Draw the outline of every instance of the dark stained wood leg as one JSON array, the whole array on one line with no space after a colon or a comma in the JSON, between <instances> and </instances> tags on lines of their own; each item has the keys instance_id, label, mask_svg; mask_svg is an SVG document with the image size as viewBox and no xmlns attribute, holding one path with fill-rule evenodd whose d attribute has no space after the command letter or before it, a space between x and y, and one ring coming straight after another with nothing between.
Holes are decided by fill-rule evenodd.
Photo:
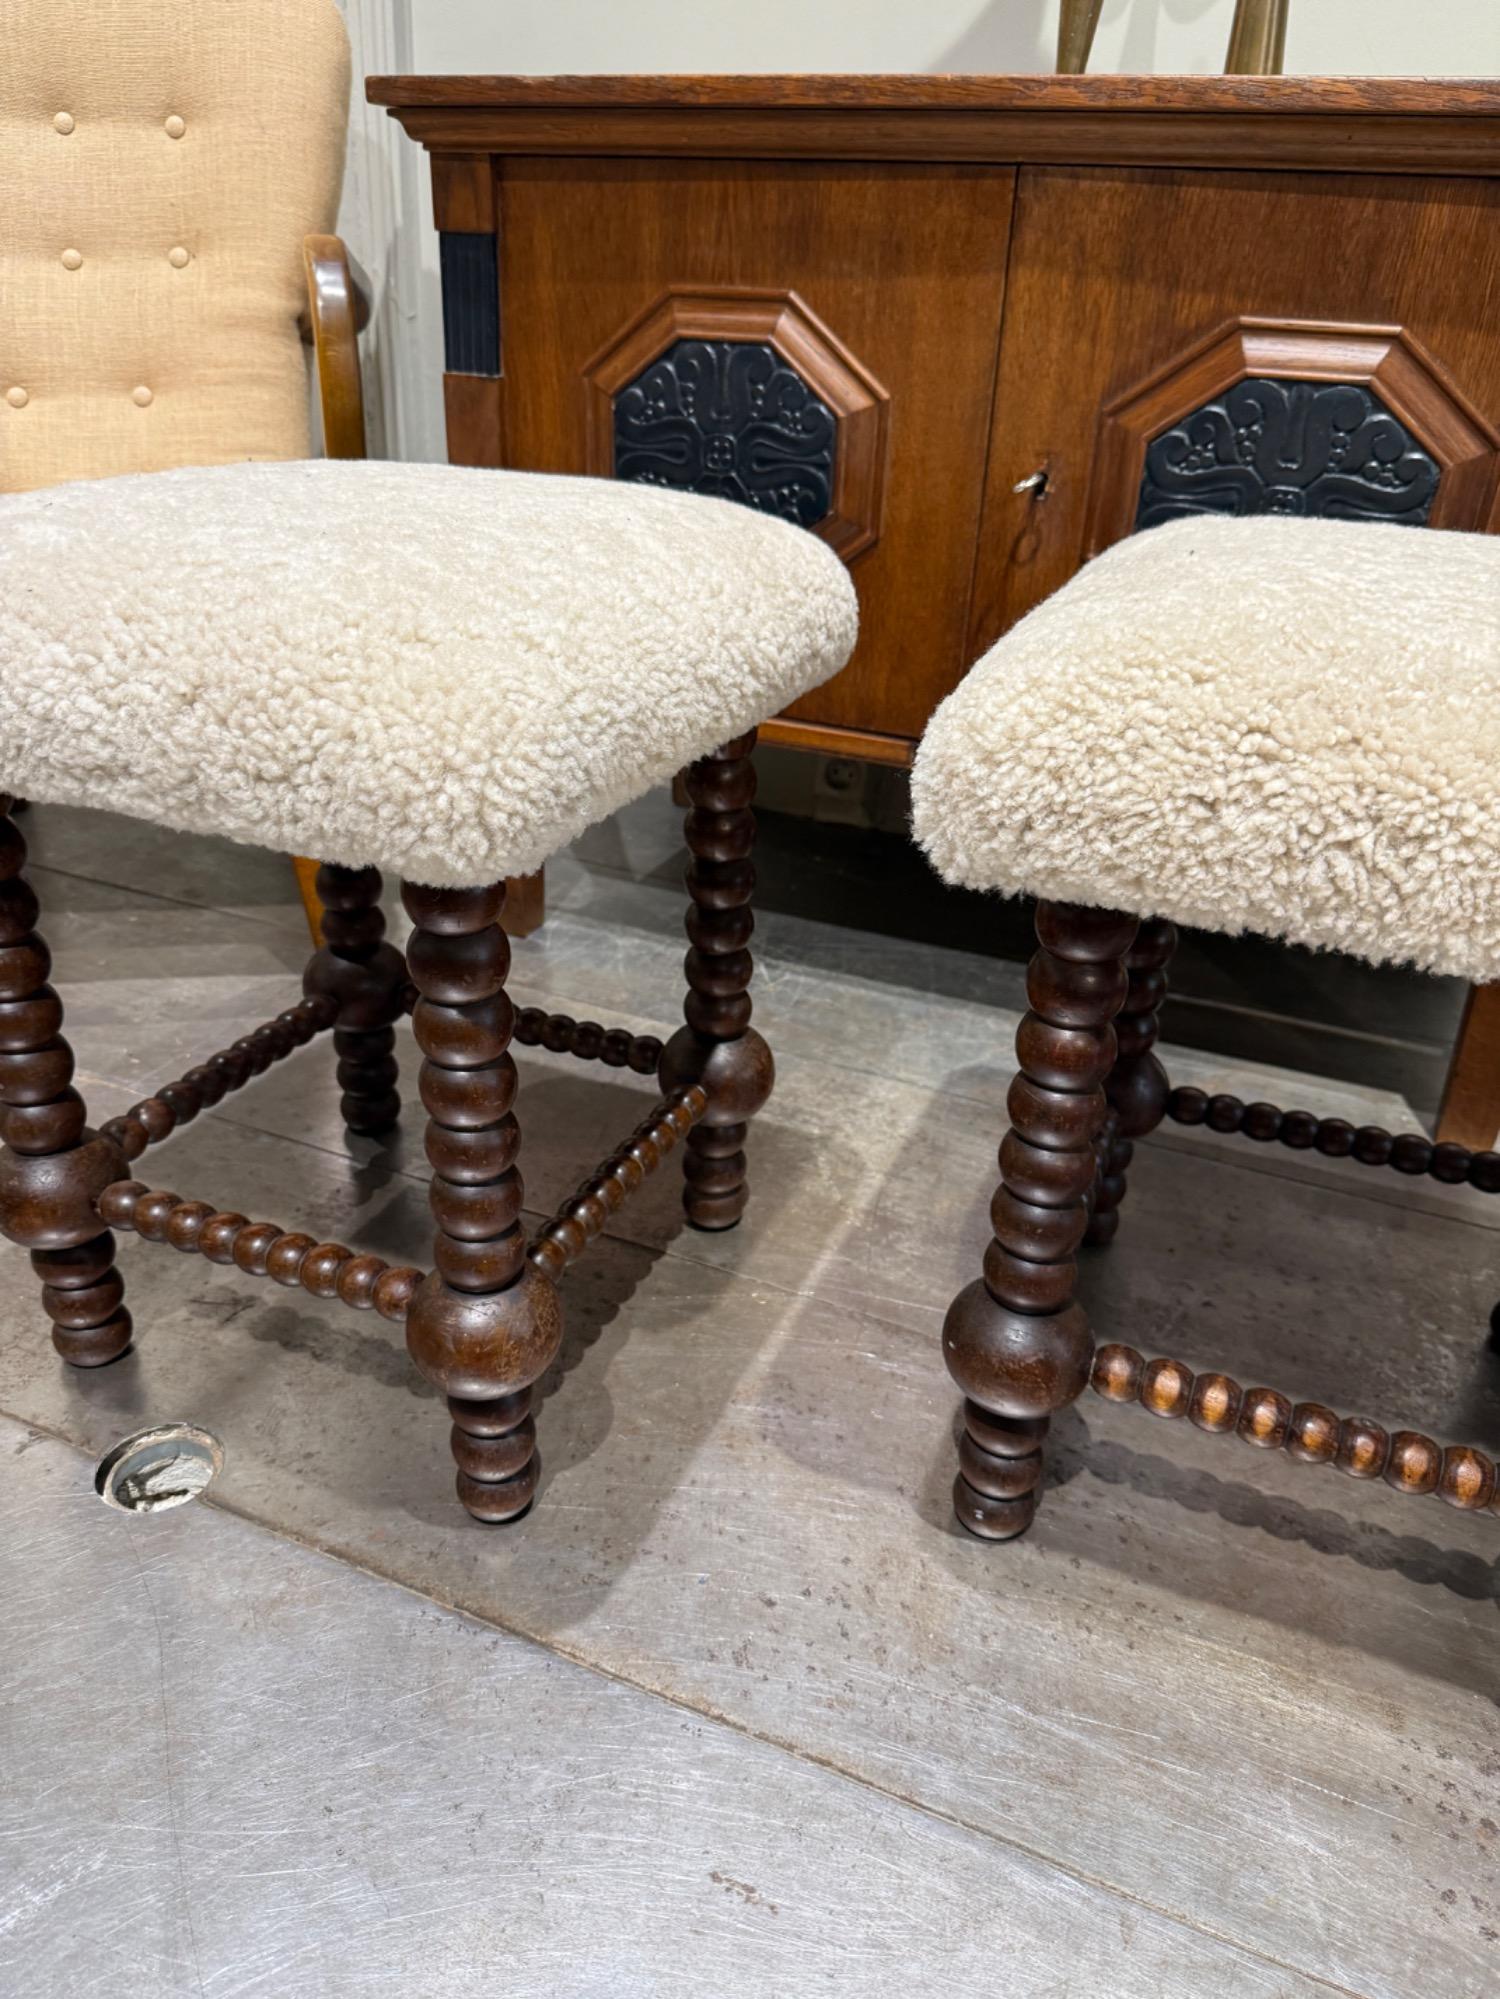
<instances>
[{"instance_id":1,"label":"dark stained wood leg","mask_svg":"<svg viewBox=\"0 0 1500 1999\"><path fill-rule=\"evenodd\" d=\"M380 905L381 875L374 867L355 869L326 864L317 870L316 891L322 906L323 945L311 958L303 978L307 995L328 995L340 1006L333 1034L344 1121L350 1133L375 1136L392 1128L401 1114L393 1023L402 1016L407 972L403 955L384 940L385 918Z\"/></svg>"},{"instance_id":2,"label":"dark stained wood leg","mask_svg":"<svg viewBox=\"0 0 1500 1999\"><path fill-rule=\"evenodd\" d=\"M119 1358L131 1345L132 1321L123 1304L123 1281L114 1266L115 1238L101 1223L97 1202L105 1187L126 1177L128 1169L121 1145L87 1127L84 1102L72 1083L74 1056L61 1031L64 1009L49 982L51 955L35 928L38 899L22 875L27 849L0 796L0 1107L0 1231L30 1251L57 1353L74 1366L95 1368Z\"/></svg>"},{"instance_id":3,"label":"dark stained wood leg","mask_svg":"<svg viewBox=\"0 0 1500 1999\"><path fill-rule=\"evenodd\" d=\"M664 1049L658 1074L665 1095L700 1082L709 1094L708 1109L688 1137L684 1158L686 1216L693 1227L714 1232L735 1226L749 1201L744 1147L749 1121L770 1097L775 1066L765 1041L751 1026L752 914L755 773L751 758L756 733L752 731L689 767L685 780L691 804L684 827L692 860L685 879L689 890L686 1022Z\"/></svg>"},{"instance_id":4,"label":"dark stained wood leg","mask_svg":"<svg viewBox=\"0 0 1500 1999\"><path fill-rule=\"evenodd\" d=\"M1029 1527L1039 1500L1043 1442L1052 1412L1076 1399L1089 1380L1094 1345L1086 1316L1074 1299L1077 1253L1089 1221L1089 1198L1096 1171L1095 1142L1107 1111L1103 1085L1116 1056L1113 1020L1127 996L1125 957L1137 932L1136 918L1045 901L1035 912L1039 948L1027 971L1030 1006L1017 1031L1018 1074L1008 1096L1010 1128L999 1150L1001 1182L990 1209L994 1236L985 1255L984 1274L955 1298L943 1327L943 1357L967 1399L954 1499L958 1520L978 1537L1012 1539Z\"/></svg>"},{"instance_id":5,"label":"dark stained wood leg","mask_svg":"<svg viewBox=\"0 0 1500 1999\"><path fill-rule=\"evenodd\" d=\"M532 1385L550 1364L561 1342L561 1311L553 1283L529 1261L521 1216L524 1189L518 1168L519 1130L513 1111L517 1074L509 1052L514 1012L504 989L511 949L499 921L506 890L499 884L469 891L403 887L403 902L415 925L407 961L419 995L412 1022L424 1057L418 1085L429 1116L425 1147L434 1172L429 1195L436 1224L435 1269L418 1290L407 1318L407 1343L417 1367L448 1397L459 1498L474 1517L490 1523L518 1519L532 1503L539 1472L531 1407Z\"/></svg>"},{"instance_id":6,"label":"dark stained wood leg","mask_svg":"<svg viewBox=\"0 0 1500 1999\"><path fill-rule=\"evenodd\" d=\"M1119 1207L1126 1194L1126 1178L1136 1140L1151 1133L1164 1119L1170 1091L1167 1075L1154 1050L1159 1030L1158 1013L1167 993L1167 967L1178 943L1174 924L1158 918L1142 922L1125 961L1129 983L1124 1006L1115 1020L1117 1058L1104 1086L1109 1108L1099 1148L1100 1167L1094 1190L1091 1219L1084 1242L1099 1247L1112 1241L1119 1228Z\"/></svg>"}]
</instances>

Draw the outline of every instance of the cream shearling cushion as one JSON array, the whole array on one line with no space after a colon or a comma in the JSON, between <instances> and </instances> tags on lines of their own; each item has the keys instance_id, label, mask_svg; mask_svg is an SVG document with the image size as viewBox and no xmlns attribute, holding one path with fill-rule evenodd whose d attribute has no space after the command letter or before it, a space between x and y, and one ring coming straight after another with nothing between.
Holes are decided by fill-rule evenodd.
<instances>
[{"instance_id":1,"label":"cream shearling cushion","mask_svg":"<svg viewBox=\"0 0 1500 1999\"><path fill-rule=\"evenodd\" d=\"M0 188L0 491L189 464L308 455L307 371L297 323L306 301L302 238L333 228L343 166L350 74L348 36L332 0L0 0Z\"/></svg>"},{"instance_id":2,"label":"cream shearling cushion","mask_svg":"<svg viewBox=\"0 0 1500 1999\"><path fill-rule=\"evenodd\" d=\"M177 829L212 833L354 866L373 863L418 883L458 887L531 871L588 824L769 715L843 666L857 633L854 592L841 562L813 535L729 502L611 482L425 465L327 461L188 469L73 484L0 499L0 787L39 800L106 806Z\"/></svg>"},{"instance_id":3,"label":"cream shearling cushion","mask_svg":"<svg viewBox=\"0 0 1500 1999\"><path fill-rule=\"evenodd\" d=\"M1115 546L1017 625L975 667L933 716L913 770L914 832L948 882L1159 916L1231 934L1247 930L1484 981L1500 977L1500 543L1486 536L1322 520L1199 517L1141 533Z\"/></svg>"}]
</instances>

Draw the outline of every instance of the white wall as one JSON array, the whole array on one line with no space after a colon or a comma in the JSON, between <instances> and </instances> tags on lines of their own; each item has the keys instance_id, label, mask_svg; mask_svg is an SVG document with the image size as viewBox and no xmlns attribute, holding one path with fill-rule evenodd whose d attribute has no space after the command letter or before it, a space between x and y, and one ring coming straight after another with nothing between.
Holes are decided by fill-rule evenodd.
<instances>
[{"instance_id":1,"label":"white wall","mask_svg":"<svg viewBox=\"0 0 1500 1999\"><path fill-rule=\"evenodd\" d=\"M1054 63L1059 0L338 0L350 24L357 72L535 73L842 71L1004 72L1049 70ZM351 124L350 170L340 228L378 286L379 310L366 374L375 450L407 459L443 459L440 302L426 160L393 123L357 104ZM1286 58L1289 73L1500 75L1500 0L1291 0ZM1105 0L1091 67L1097 71L1214 73L1222 68L1234 0Z\"/></svg>"},{"instance_id":2,"label":"white wall","mask_svg":"<svg viewBox=\"0 0 1500 1999\"><path fill-rule=\"evenodd\" d=\"M1059 0L407 0L419 69L456 72L845 71L1031 71L1054 66ZM1285 67L1303 73L1478 75L1500 73L1500 4L1491 0L1291 0ZM1222 68L1234 0L1105 0L1092 66L1096 70L1213 72Z\"/></svg>"}]
</instances>

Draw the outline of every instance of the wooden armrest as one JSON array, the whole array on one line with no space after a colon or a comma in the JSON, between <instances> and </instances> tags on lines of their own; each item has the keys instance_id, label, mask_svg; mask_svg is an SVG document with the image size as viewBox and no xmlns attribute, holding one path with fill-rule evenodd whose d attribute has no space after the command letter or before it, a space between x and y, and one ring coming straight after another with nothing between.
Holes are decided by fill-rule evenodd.
<instances>
[{"instance_id":1,"label":"wooden armrest","mask_svg":"<svg viewBox=\"0 0 1500 1999\"><path fill-rule=\"evenodd\" d=\"M304 261L308 285L307 333L314 348L323 425L325 456L342 459L363 459L366 455L363 402L356 333L369 320L369 292L360 293L344 244L335 236L311 235L304 240Z\"/></svg>"}]
</instances>

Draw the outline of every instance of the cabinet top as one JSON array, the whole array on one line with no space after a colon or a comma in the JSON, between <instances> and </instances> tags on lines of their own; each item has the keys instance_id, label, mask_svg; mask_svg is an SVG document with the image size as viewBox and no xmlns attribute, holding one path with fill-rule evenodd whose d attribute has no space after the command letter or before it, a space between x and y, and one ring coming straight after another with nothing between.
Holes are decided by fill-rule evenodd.
<instances>
[{"instance_id":1,"label":"cabinet top","mask_svg":"<svg viewBox=\"0 0 1500 1999\"><path fill-rule=\"evenodd\" d=\"M1036 73L1011 75L941 74L558 75L453 75L375 76L365 80L368 101L390 107L524 107L595 110L625 106L692 109L809 108L840 114L865 110L1045 110L1125 112L1151 110L1211 113L1255 108L1288 116L1333 112L1468 117L1500 114L1500 79L1095 74L1079 76Z\"/></svg>"},{"instance_id":2,"label":"cabinet top","mask_svg":"<svg viewBox=\"0 0 1500 1999\"><path fill-rule=\"evenodd\" d=\"M1431 172L1500 177L1500 81L1461 79L1099 75L461 76L371 77L366 93L431 150L450 153L621 155L1179 166L1373 172Z\"/></svg>"}]
</instances>

